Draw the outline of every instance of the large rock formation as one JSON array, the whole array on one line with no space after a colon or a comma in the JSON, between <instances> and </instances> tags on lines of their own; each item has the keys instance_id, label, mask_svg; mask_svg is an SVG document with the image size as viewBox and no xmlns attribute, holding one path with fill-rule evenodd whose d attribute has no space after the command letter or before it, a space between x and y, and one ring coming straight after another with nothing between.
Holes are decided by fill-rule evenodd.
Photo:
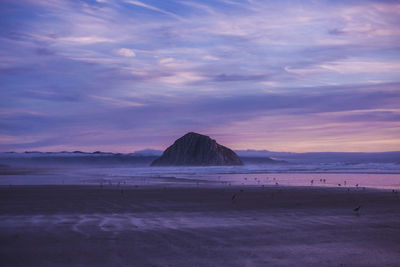
<instances>
[{"instance_id":1,"label":"large rock formation","mask_svg":"<svg viewBox=\"0 0 400 267\"><path fill-rule=\"evenodd\" d=\"M207 136L192 132L190 132L175 141L174 144L169 147L163 152L162 156L156 159L150 166L205 166L228 165L242 165L242 162L235 152L230 149L219 144L214 140Z\"/></svg>"}]
</instances>

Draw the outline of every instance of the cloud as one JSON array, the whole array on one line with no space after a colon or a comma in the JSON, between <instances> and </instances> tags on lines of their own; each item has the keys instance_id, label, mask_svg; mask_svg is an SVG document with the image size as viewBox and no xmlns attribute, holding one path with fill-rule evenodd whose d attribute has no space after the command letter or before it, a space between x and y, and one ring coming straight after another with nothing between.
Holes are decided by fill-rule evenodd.
<instances>
[{"instance_id":1,"label":"cloud","mask_svg":"<svg viewBox=\"0 0 400 267\"><path fill-rule=\"evenodd\" d=\"M111 39L111 38L95 36L84 36L74 37L70 36L72 37L65 37L57 38L58 40L59 41L75 43L82 44L93 44L100 43L115 42L115 40Z\"/></svg>"},{"instance_id":2,"label":"cloud","mask_svg":"<svg viewBox=\"0 0 400 267\"><path fill-rule=\"evenodd\" d=\"M174 61L174 58L168 57L170 58L164 58L159 61L160 64L165 64L163 65L170 63Z\"/></svg>"},{"instance_id":3,"label":"cloud","mask_svg":"<svg viewBox=\"0 0 400 267\"><path fill-rule=\"evenodd\" d=\"M265 74L255 74L251 75L233 74L220 74L213 77L213 80L219 82L228 82L247 81L254 81L263 80L267 78L267 75Z\"/></svg>"},{"instance_id":4,"label":"cloud","mask_svg":"<svg viewBox=\"0 0 400 267\"><path fill-rule=\"evenodd\" d=\"M122 56L127 57L135 57L136 55L136 53L131 49L125 48L121 48L117 50L116 53Z\"/></svg>"},{"instance_id":5,"label":"cloud","mask_svg":"<svg viewBox=\"0 0 400 267\"><path fill-rule=\"evenodd\" d=\"M109 104L118 106L123 107L139 107L144 106L144 104L137 102L121 99L119 99L108 97L94 95L90 95L88 96L94 99L100 100L105 103L109 103Z\"/></svg>"},{"instance_id":6,"label":"cloud","mask_svg":"<svg viewBox=\"0 0 400 267\"><path fill-rule=\"evenodd\" d=\"M397 73L400 69L400 62L394 61L379 62L375 61L371 62L372 61L337 61L335 62L328 62L321 65L320 64L320 68L341 73L349 74L356 73Z\"/></svg>"},{"instance_id":7,"label":"cloud","mask_svg":"<svg viewBox=\"0 0 400 267\"><path fill-rule=\"evenodd\" d=\"M173 73L173 74L162 77L159 78L160 81L165 84L177 86L175 85L181 85L199 82L204 80L205 78L199 74L194 72L184 72L180 71L180 72Z\"/></svg>"},{"instance_id":8,"label":"cloud","mask_svg":"<svg viewBox=\"0 0 400 267\"><path fill-rule=\"evenodd\" d=\"M316 150L318 146L328 149L324 142L333 144L333 148L345 148L355 142L359 131L372 132L356 146L379 150L379 140L391 140L392 147L399 147L393 132L398 118L399 100L400 39L398 3L394 1L326 1L303 4L298 1L141 1L129 0L97 1L25 0L21 2L1 1L0 6L5 31L0 34L0 92L2 96L2 110L0 114L0 133L20 138L9 142L16 144L27 135L35 148L86 147L89 139L91 148L100 145L122 149L124 144L135 146L162 146L185 131L193 130L217 134L235 147L290 149L306 150L308 146ZM105 129L111 129L95 141L88 137ZM390 142L384 144L385 149L390 147ZM331 141L336 135L339 141Z\"/></svg>"},{"instance_id":9,"label":"cloud","mask_svg":"<svg viewBox=\"0 0 400 267\"><path fill-rule=\"evenodd\" d=\"M202 58L206 60L216 61L220 60L220 58L210 55L207 55Z\"/></svg>"},{"instance_id":10,"label":"cloud","mask_svg":"<svg viewBox=\"0 0 400 267\"><path fill-rule=\"evenodd\" d=\"M125 0L125 2L130 4L144 8L151 10L167 15L171 16L178 19L182 19L179 16L174 13L167 11L164 10L148 4L143 3L139 1L131 0Z\"/></svg>"}]
</instances>

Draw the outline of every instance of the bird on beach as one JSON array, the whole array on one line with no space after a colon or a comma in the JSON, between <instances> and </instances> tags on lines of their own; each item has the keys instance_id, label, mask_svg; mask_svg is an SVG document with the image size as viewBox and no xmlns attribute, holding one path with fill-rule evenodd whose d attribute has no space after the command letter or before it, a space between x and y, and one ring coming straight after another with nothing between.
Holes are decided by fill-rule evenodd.
<instances>
[{"instance_id":1,"label":"bird on beach","mask_svg":"<svg viewBox=\"0 0 400 267\"><path fill-rule=\"evenodd\" d=\"M354 212L358 212L360 210L361 206L360 204L359 206L353 209Z\"/></svg>"},{"instance_id":2,"label":"bird on beach","mask_svg":"<svg viewBox=\"0 0 400 267\"><path fill-rule=\"evenodd\" d=\"M315 180L311 180L311 185L313 185L314 181Z\"/></svg>"},{"instance_id":3,"label":"bird on beach","mask_svg":"<svg viewBox=\"0 0 400 267\"><path fill-rule=\"evenodd\" d=\"M232 197L232 201L234 201L236 199L236 195L235 193Z\"/></svg>"}]
</instances>

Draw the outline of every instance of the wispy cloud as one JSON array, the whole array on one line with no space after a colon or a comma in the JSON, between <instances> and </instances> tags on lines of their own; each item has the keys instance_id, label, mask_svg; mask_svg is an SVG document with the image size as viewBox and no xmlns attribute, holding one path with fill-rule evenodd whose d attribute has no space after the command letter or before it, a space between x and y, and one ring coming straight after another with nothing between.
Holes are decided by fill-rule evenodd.
<instances>
[{"instance_id":1,"label":"wispy cloud","mask_svg":"<svg viewBox=\"0 0 400 267\"><path fill-rule=\"evenodd\" d=\"M178 19L181 19L181 17L172 12L167 11L157 7L147 4L143 3L143 2L132 0L125 0L125 2L130 4L144 8L161 13L167 15L171 16Z\"/></svg>"},{"instance_id":2,"label":"wispy cloud","mask_svg":"<svg viewBox=\"0 0 400 267\"><path fill-rule=\"evenodd\" d=\"M115 42L115 40L109 38L93 36L84 36L80 37L66 37L58 38L59 41L76 43L81 44L91 44L109 42Z\"/></svg>"},{"instance_id":3,"label":"wispy cloud","mask_svg":"<svg viewBox=\"0 0 400 267\"><path fill-rule=\"evenodd\" d=\"M3 30L0 34L0 91L1 95L0 134L7 136L9 145L0 149L22 148L28 144L21 141L29 132L30 147L52 149L76 146L95 149L96 145L120 149L124 143L137 148L151 144L161 149L171 140L185 131L195 130L206 133L216 133L233 148L258 148L301 151L322 149L381 150L400 149L400 143L395 135L399 108L400 56L399 3L395 1L313 1L305 3L297 1L238 1L232 0L210 1L146 1L128 0L98 1L23 0L0 2ZM87 136L93 135L97 129L113 129L112 136L119 136L120 140L102 135L88 145ZM383 143L379 140L391 140Z\"/></svg>"},{"instance_id":4,"label":"wispy cloud","mask_svg":"<svg viewBox=\"0 0 400 267\"><path fill-rule=\"evenodd\" d=\"M122 99L118 99L109 97L93 95L89 95L91 98L99 100L105 103L122 107L139 107L144 106L144 104L132 101Z\"/></svg>"},{"instance_id":5,"label":"wispy cloud","mask_svg":"<svg viewBox=\"0 0 400 267\"><path fill-rule=\"evenodd\" d=\"M122 56L127 57L132 57L136 56L136 53L131 49L125 48L121 48L117 50L116 49L116 53Z\"/></svg>"}]
</instances>

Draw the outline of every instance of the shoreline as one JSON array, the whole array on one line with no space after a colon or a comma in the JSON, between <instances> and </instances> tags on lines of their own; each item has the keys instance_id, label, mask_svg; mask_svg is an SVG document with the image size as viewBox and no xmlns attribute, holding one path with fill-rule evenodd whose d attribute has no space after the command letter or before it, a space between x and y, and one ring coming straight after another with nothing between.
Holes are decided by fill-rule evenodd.
<instances>
[{"instance_id":1,"label":"shoreline","mask_svg":"<svg viewBox=\"0 0 400 267\"><path fill-rule=\"evenodd\" d=\"M76 189L117 190L145 190L178 189L200 190L204 189L227 190L240 190L240 189L268 191L281 190L305 190L309 191L316 190L321 190L327 192L332 191L332 192L355 193L361 192L368 193L374 192L376 193L380 192L385 194L388 193L400 194L398 190L390 188L385 188L362 186L358 187L352 186L333 186L325 185L327 186L315 185L289 185L281 184L277 185L269 184L264 185L254 184L230 184L227 182L222 183L217 181L199 180L188 180L180 183L175 182L154 184L118 184L114 182L111 186L106 182L99 184L90 183L84 184L81 183L77 184L13 184L6 185L0 183L0 190L13 189Z\"/></svg>"}]
</instances>

